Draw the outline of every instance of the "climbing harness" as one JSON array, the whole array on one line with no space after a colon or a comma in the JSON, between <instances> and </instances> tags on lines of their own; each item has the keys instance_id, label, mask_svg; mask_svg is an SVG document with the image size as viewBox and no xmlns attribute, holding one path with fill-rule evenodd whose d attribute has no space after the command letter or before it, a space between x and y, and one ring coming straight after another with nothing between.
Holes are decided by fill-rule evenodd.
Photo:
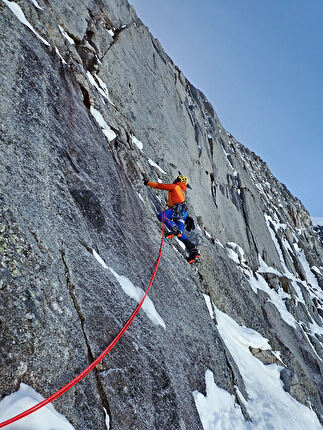
<instances>
[{"instance_id":1,"label":"climbing harness","mask_svg":"<svg viewBox=\"0 0 323 430\"><path fill-rule=\"evenodd\" d=\"M124 326L118 334L108 346L101 354L99 357L77 376L67 384L55 393L46 399L27 410L1 423L0 424L0 429L27 416L35 412L46 405L50 403L59 397L75 385L87 375L93 368L97 366L119 341L131 324L136 316L139 312L147 296L156 275L159 264L161 258L164 240L165 232L164 226L164 222L162 222L162 237L160 246L159 253L155 267L145 294L136 308Z\"/></svg>"},{"instance_id":2,"label":"climbing harness","mask_svg":"<svg viewBox=\"0 0 323 430\"><path fill-rule=\"evenodd\" d=\"M184 222L184 214L186 210L186 206L184 202L182 203L177 203L173 205L171 209L173 209L173 214L172 218L173 220L182 221Z\"/></svg>"}]
</instances>

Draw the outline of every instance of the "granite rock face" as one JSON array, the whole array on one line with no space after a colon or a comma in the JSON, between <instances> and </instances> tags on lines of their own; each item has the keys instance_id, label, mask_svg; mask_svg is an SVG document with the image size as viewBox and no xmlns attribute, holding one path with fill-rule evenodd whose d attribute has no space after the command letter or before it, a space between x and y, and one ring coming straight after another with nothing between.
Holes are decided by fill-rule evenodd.
<instances>
[{"instance_id":1,"label":"granite rock face","mask_svg":"<svg viewBox=\"0 0 323 430\"><path fill-rule=\"evenodd\" d=\"M315 225L317 226L314 226L314 231L316 232L320 242L321 242L322 245L323 241L323 226L319 225Z\"/></svg>"},{"instance_id":2,"label":"granite rock face","mask_svg":"<svg viewBox=\"0 0 323 430\"><path fill-rule=\"evenodd\" d=\"M0 277L0 384L2 397L16 390L21 382L31 385L44 396L50 395L74 377L101 353L119 331L137 304L123 292L116 274L125 276L137 287L146 288L155 265L161 238L161 229L155 214L165 203L165 193L147 189L142 182L143 173L155 181L170 182L181 172L188 176L193 189L187 193L189 208L199 227L189 235L201 249L201 262L194 266L188 266L178 243L165 242L162 260L150 296L165 325L156 323L142 311L121 341L94 371L54 403L56 409L67 417L76 429L106 429L104 407L114 430L182 430L203 429L191 392L205 392L204 372L211 368L217 385L236 396L236 386L247 400L248 395L237 365L219 334L215 320L211 319L203 294L238 323L255 330L268 339L273 351L280 351L281 379L285 389L298 401L312 408L322 418L322 318L323 252L306 209L271 173L266 164L225 130L205 95L191 85L142 23L126 0L38 1L39 8L29 0L17 1L33 31L21 22L9 7L13 3L0 1L1 96L0 101ZM268 351L254 350L253 355L266 364L278 362ZM111 270L107 270L94 258L92 250L96 251ZM237 397L246 419L251 419L244 403Z\"/></svg>"}]
</instances>

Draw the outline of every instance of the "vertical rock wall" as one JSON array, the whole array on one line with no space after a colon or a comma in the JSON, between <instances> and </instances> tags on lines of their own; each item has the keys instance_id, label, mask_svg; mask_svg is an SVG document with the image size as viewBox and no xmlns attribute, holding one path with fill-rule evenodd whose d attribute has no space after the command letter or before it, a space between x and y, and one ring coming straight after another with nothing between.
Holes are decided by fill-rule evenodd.
<instances>
[{"instance_id":1,"label":"vertical rock wall","mask_svg":"<svg viewBox=\"0 0 323 430\"><path fill-rule=\"evenodd\" d=\"M56 402L55 406L78 429L105 429L104 407L108 412L112 429L201 429L202 425L194 401L192 391L205 392L204 372L211 368L217 385L234 395L246 419L250 420L247 406L236 394L235 386L248 400L248 394L235 357L231 355L218 332L216 321L211 319L202 293L238 323L255 330L268 339L273 351L280 351L281 362L274 354L257 349L251 352L264 363L283 363L282 379L285 389L298 401L313 408L319 417L322 412L321 362L322 352L322 247L313 231L309 215L299 200L274 178L265 163L224 129L206 97L190 84L142 23L126 0L100 1L38 1L38 8L32 1L22 0L17 2L30 26L23 24L10 8L11 2L0 2L0 50L1 54L0 143L0 255L1 397L11 393L24 381L46 397L65 384L97 357L118 332L137 304L124 293L116 274L126 276L135 286L146 289L155 263L162 231L154 213L165 204L165 193L148 191L142 184L143 172L153 180L172 181L180 171L189 177L192 188L187 194L191 214L197 221L197 228L189 235L201 249L201 262L193 267L187 265L178 242L165 244L162 261L150 297L166 328L141 312L121 342L94 372ZM102 267L90 252L93 248L113 271Z\"/></svg>"}]
</instances>

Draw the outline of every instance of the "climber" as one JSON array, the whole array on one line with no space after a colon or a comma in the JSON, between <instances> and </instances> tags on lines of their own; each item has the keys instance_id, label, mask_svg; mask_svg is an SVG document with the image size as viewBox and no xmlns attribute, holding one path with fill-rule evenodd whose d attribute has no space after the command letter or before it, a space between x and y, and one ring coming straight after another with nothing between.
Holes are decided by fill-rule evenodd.
<instances>
[{"instance_id":1,"label":"climber","mask_svg":"<svg viewBox=\"0 0 323 430\"><path fill-rule=\"evenodd\" d=\"M187 230L190 231L195 228L194 220L188 215L185 203L185 193L187 188L191 188L188 183L188 178L185 176L180 174L174 181L172 184L157 183L148 181L147 179L143 179L144 184L150 187L169 191L168 196L168 208L158 214L158 219L164 222L167 227L170 231L166 235L167 238L171 238L176 237L185 244L186 249L190 255L186 259L190 265L200 257L200 253L196 246L190 241L184 233L184 223Z\"/></svg>"}]
</instances>

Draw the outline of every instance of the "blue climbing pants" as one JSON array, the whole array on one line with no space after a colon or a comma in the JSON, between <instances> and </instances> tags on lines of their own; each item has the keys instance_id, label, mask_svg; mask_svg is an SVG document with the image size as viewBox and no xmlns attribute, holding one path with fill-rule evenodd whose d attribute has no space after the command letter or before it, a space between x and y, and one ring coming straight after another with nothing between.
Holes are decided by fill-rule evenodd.
<instances>
[{"instance_id":1,"label":"blue climbing pants","mask_svg":"<svg viewBox=\"0 0 323 430\"><path fill-rule=\"evenodd\" d=\"M182 234L183 235L177 238L181 241L184 242L185 239L188 239L186 235L184 234L185 220L187 216L187 210L183 208L181 211L180 216L179 218L175 218L173 219L174 214L174 210L172 209L168 209L161 212L157 215L159 220L162 221L164 220L165 225L171 230L175 225L181 230Z\"/></svg>"}]
</instances>

